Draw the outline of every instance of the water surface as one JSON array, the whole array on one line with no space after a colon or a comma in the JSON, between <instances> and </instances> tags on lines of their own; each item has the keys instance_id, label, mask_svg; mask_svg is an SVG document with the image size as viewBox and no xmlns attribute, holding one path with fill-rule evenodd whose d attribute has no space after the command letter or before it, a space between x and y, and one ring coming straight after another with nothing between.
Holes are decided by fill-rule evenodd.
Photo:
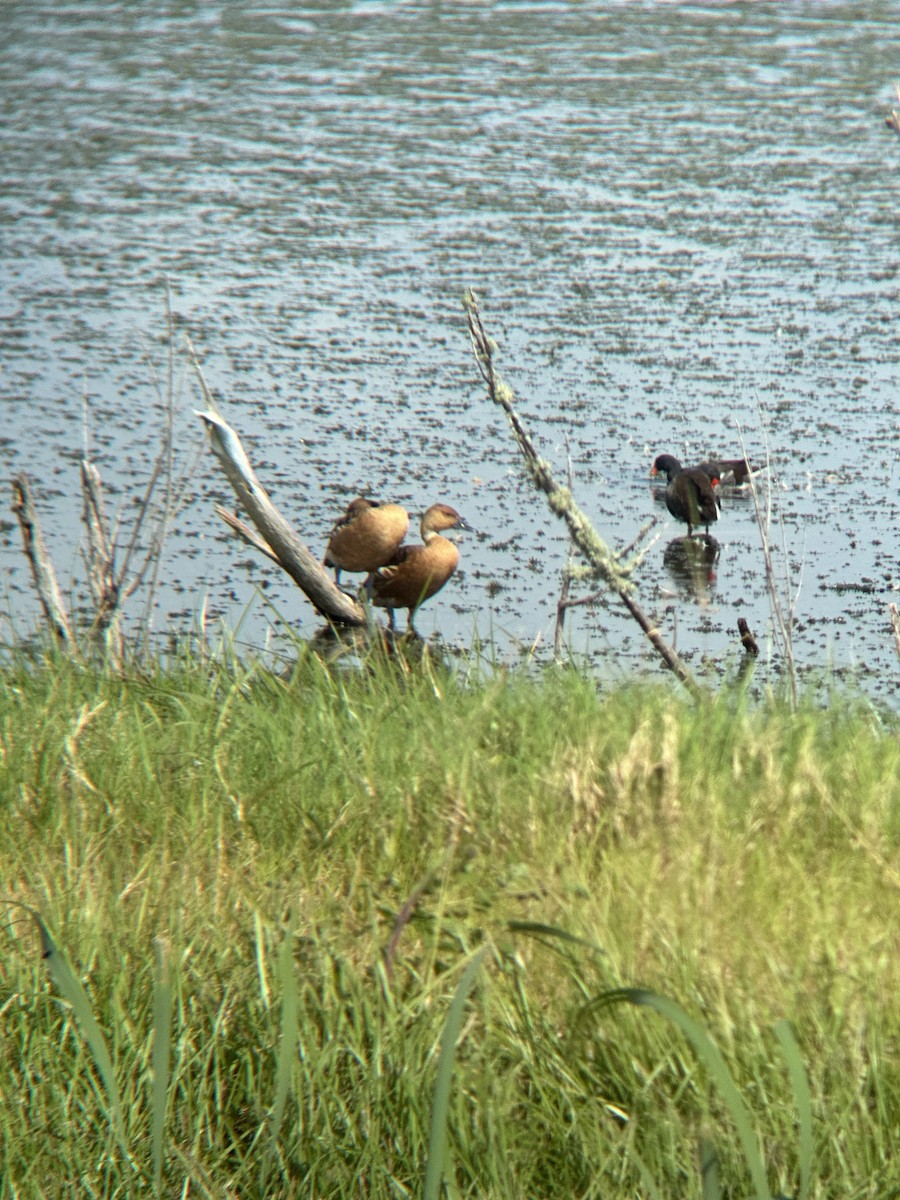
<instances>
[{"instance_id":1,"label":"water surface","mask_svg":"<svg viewBox=\"0 0 900 1200\"><path fill-rule=\"evenodd\" d=\"M898 600L897 195L900 140L884 126L895 71L896 6L887 4L489 4L393 3L103 5L80 2L9 6L0 56L0 293L2 468L31 474L61 575L78 574L78 473L84 392L90 398L92 446L110 488L121 496L150 474L159 407L151 369L164 376L165 280L179 333L190 332L215 393L277 501L317 552L333 518L360 489L422 509L437 498L453 503L481 533L462 542L464 572L421 612L418 625L456 645L492 635L502 657L551 639L566 538L526 480L501 414L490 407L471 358L460 296L474 286L517 401L544 453L564 476L568 435L577 498L609 541L628 541L654 512L662 521L639 578L642 601L693 666L726 673L738 615L747 618L768 653L770 620L759 534L746 496L726 496L713 579L687 581L670 544L680 533L649 486L648 466L663 449L689 460L747 449L772 461L776 567L790 575L796 606L795 650L802 667L856 670L871 693L894 700L899 672L886 605ZM166 556L157 630L183 627L201 603L234 623L259 594L241 635L258 644L281 617L305 633L317 624L308 603L284 575L229 538L211 512L230 492L211 458L205 456ZM628 620L603 605L570 614L569 640L607 672L658 669ZM35 611L15 526L2 523L3 609L26 626ZM178 434L186 459L201 440L195 384L185 376Z\"/></svg>"}]
</instances>

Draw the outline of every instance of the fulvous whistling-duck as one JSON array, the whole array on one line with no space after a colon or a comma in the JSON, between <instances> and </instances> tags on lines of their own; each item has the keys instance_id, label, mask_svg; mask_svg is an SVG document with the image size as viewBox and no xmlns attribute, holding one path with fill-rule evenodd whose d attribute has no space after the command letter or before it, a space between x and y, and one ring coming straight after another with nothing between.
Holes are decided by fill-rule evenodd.
<instances>
[{"instance_id":1,"label":"fulvous whistling-duck","mask_svg":"<svg viewBox=\"0 0 900 1200\"><path fill-rule=\"evenodd\" d=\"M441 537L439 531L454 528L458 528L471 531L471 527L455 509L443 503L431 505L422 518L420 527L423 544L401 545L390 562L371 574L366 583L373 605L389 609L389 628L394 630L394 608L405 608L409 610L408 627L414 632L414 616L419 606L439 591L448 581L456 569L459 561L459 552L455 544L447 538Z\"/></svg>"},{"instance_id":2,"label":"fulvous whistling-duck","mask_svg":"<svg viewBox=\"0 0 900 1200\"><path fill-rule=\"evenodd\" d=\"M392 560L408 531L409 515L402 506L391 503L381 503L362 497L355 498L332 528L323 561L324 565L334 567L336 583L340 582L340 571L359 572L372 572Z\"/></svg>"},{"instance_id":3,"label":"fulvous whistling-duck","mask_svg":"<svg viewBox=\"0 0 900 1200\"><path fill-rule=\"evenodd\" d=\"M668 511L678 520L683 521L688 525L688 537L692 535L693 526L704 525L708 536L709 525L717 519L720 506L719 501L713 489L713 484L718 482L718 475L711 478L699 468L683 469L679 461L671 455L663 454L655 459L650 473L654 476L661 472L665 473L668 481L665 496Z\"/></svg>"}]
</instances>

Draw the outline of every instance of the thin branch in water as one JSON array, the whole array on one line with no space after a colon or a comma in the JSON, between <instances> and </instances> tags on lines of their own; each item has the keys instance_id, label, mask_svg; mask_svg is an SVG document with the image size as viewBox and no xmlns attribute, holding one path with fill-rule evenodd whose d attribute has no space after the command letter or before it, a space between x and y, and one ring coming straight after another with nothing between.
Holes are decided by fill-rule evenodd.
<instances>
[{"instance_id":1,"label":"thin branch in water","mask_svg":"<svg viewBox=\"0 0 900 1200\"><path fill-rule=\"evenodd\" d=\"M569 591L572 580L572 569L574 565L574 556L575 546L570 532L569 544L566 562L563 569L560 596L558 601L554 635L554 656L559 660L562 656L565 616L567 608L571 606L569 599ZM570 443L567 432L565 438L565 444L567 467L567 485L571 493L573 482L573 472Z\"/></svg>"},{"instance_id":2,"label":"thin branch in water","mask_svg":"<svg viewBox=\"0 0 900 1200\"><path fill-rule=\"evenodd\" d=\"M896 110L892 110L888 117L885 120L885 124L900 136L900 111ZM900 83L895 83L894 87L896 98L900 103Z\"/></svg>"},{"instance_id":3,"label":"thin branch in water","mask_svg":"<svg viewBox=\"0 0 900 1200\"><path fill-rule=\"evenodd\" d=\"M60 591L52 561L46 547L41 526L33 501L30 484L27 475L20 473L13 481L13 509L19 521L25 554L30 566L35 585L49 628L57 640L73 648L75 644L74 631Z\"/></svg>"},{"instance_id":4,"label":"thin branch in water","mask_svg":"<svg viewBox=\"0 0 900 1200\"><path fill-rule=\"evenodd\" d=\"M799 592L799 583L796 596L792 599L790 593L791 587L784 521L780 519L785 578L784 584L787 595L788 610L785 614L772 556L771 541L772 509L772 493L776 482L772 464L768 432L761 406L757 401L766 454L766 484L764 504L761 500L758 486L753 472L747 475L762 546L766 586L775 625L786 661L793 705L796 706L798 699L797 673L793 650L793 636L794 610ZM747 452L742 428L738 422L737 426L742 455L746 458Z\"/></svg>"},{"instance_id":5,"label":"thin branch in water","mask_svg":"<svg viewBox=\"0 0 900 1200\"><path fill-rule=\"evenodd\" d=\"M222 505L216 503L214 510L217 516L243 540L258 551L280 566L280 561L277 555L265 540L236 515Z\"/></svg>"},{"instance_id":6,"label":"thin branch in water","mask_svg":"<svg viewBox=\"0 0 900 1200\"><path fill-rule=\"evenodd\" d=\"M898 657L900 659L900 611L896 604L891 603L889 606L889 611Z\"/></svg>"},{"instance_id":7,"label":"thin branch in water","mask_svg":"<svg viewBox=\"0 0 900 1200\"><path fill-rule=\"evenodd\" d=\"M634 598L634 585L630 577L636 565L636 556L623 562L623 555L610 549L575 502L570 489L557 484L549 464L540 457L513 405L513 393L495 371L493 359L496 348L487 335L481 319L475 294L470 290L465 294L464 305L476 363L488 390L489 398L504 410L535 486L544 492L551 510L567 524L572 541L589 565L591 573L615 593L666 664L696 698L700 696L700 689L684 662L666 642Z\"/></svg>"},{"instance_id":8,"label":"thin branch in water","mask_svg":"<svg viewBox=\"0 0 900 1200\"><path fill-rule=\"evenodd\" d=\"M86 634L116 667L122 665L124 646L119 621L124 604L149 577L152 581L137 634L137 643L147 633L154 608L163 546L173 518L187 491L188 472L175 487L175 456L174 331L170 300L167 292L167 330L168 364L166 396L160 398L166 415L161 445L142 493L132 504L120 506L112 523L107 512L101 475L92 458L90 439L90 403L86 387L82 397L82 424L83 448L80 465L83 522L86 536L82 549L87 592L95 610ZM25 477L14 485L26 549L47 622L56 637L75 647L75 630L62 604L49 556L44 548ZM160 393L152 361L155 389Z\"/></svg>"}]
</instances>

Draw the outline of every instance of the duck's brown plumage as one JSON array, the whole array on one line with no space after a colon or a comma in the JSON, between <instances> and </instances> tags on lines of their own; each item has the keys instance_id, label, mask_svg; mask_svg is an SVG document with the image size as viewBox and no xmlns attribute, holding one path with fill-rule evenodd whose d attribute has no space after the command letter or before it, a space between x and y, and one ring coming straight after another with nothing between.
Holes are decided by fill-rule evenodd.
<instances>
[{"instance_id":1,"label":"duck's brown plumage","mask_svg":"<svg viewBox=\"0 0 900 1200\"><path fill-rule=\"evenodd\" d=\"M651 469L651 476L664 472L668 480L665 496L667 508L676 519L686 523L688 527L688 536L692 536L693 526L704 525L708 534L709 525L718 518L719 502L713 489L713 483L718 481L718 475L712 478L699 468L682 468L680 462L671 455L663 454L656 458Z\"/></svg>"},{"instance_id":2,"label":"duck's brown plumage","mask_svg":"<svg viewBox=\"0 0 900 1200\"><path fill-rule=\"evenodd\" d=\"M373 604L389 609L389 627L394 628L394 609L406 607L409 611L409 628L414 629L414 616L419 606L442 588L454 573L459 562L459 551L453 542L440 536L440 531L452 528L471 528L455 509L446 504L438 503L430 507L423 516L420 527L423 544L401 545L390 561L372 574L366 582Z\"/></svg>"},{"instance_id":3,"label":"duck's brown plumage","mask_svg":"<svg viewBox=\"0 0 900 1200\"><path fill-rule=\"evenodd\" d=\"M391 560L407 533L409 522L409 515L402 506L391 503L381 503L362 497L355 498L332 528L324 558L324 565L334 567L339 582L341 570L352 572L372 572Z\"/></svg>"}]
</instances>

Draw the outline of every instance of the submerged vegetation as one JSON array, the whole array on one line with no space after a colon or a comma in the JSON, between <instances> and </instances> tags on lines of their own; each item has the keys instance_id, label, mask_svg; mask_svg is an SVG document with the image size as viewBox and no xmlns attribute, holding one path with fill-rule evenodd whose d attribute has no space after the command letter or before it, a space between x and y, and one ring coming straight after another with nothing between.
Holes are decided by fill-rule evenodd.
<instances>
[{"instance_id":1,"label":"submerged vegetation","mask_svg":"<svg viewBox=\"0 0 900 1200\"><path fill-rule=\"evenodd\" d=\"M6 661L0 682L1 867L5 907L0 1139L8 1195L400 1196L611 1197L695 1195L888 1197L900 1190L900 1022L896 913L900 876L900 743L897 721L844 696L828 707L749 702L740 691L690 702L668 688L627 686L604 695L572 669L548 670L538 679L391 660L375 648L360 669L341 669L304 647L290 678L257 667L189 657L118 675L60 659Z\"/></svg>"}]
</instances>

